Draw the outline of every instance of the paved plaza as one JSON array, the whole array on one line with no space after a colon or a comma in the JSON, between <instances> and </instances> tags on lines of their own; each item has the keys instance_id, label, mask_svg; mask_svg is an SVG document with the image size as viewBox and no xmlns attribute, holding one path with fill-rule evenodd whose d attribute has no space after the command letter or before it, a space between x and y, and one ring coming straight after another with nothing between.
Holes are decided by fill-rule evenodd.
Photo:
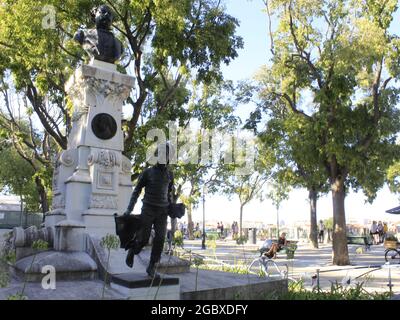
<instances>
[{"instance_id":1,"label":"paved plaza","mask_svg":"<svg viewBox=\"0 0 400 320\"><path fill-rule=\"evenodd\" d=\"M299 243L294 259L286 260L286 254L279 254L274 261L279 268L283 270L288 266L289 277L297 280L302 278L306 286L310 288L317 283L311 278L316 275L319 268L320 276L320 285L322 289L326 289L330 288L332 282L344 283L350 279L350 285L354 285L357 282L364 282L364 288L370 291L388 291L389 271L388 267L385 263L384 255L385 249L382 244L371 246L371 249L360 254L355 251L362 246L358 245L348 245L351 265L347 266L336 266L331 264L331 256L332 248L330 244L321 244L319 249L311 248L310 244L306 243ZM222 263L231 264L249 265L253 260L259 256L258 249L261 245L263 241L259 241L256 245L252 244L238 245L234 241L228 240L217 240L215 254L212 249L201 250L201 241L198 240L194 241L185 240L185 250L190 250L194 253L210 258L209 263L213 263L218 264ZM391 265L391 272L392 290L396 293L400 293L400 265ZM278 276L274 267L270 267L271 272L271 276Z\"/></svg>"},{"instance_id":2,"label":"paved plaza","mask_svg":"<svg viewBox=\"0 0 400 320\"><path fill-rule=\"evenodd\" d=\"M327 244L320 244L320 249L312 249L308 243L299 243L294 259L287 260L285 253L279 253L274 261L281 270L288 268L289 278L296 280L303 279L306 287L311 289L316 283L316 279L312 280L319 268L320 286L323 290L329 289L332 282L337 282L346 286L353 286L358 282L364 282L364 288L370 292L377 291L382 292L388 290L389 278L389 270L384 259L384 245L373 245L370 250L361 254L356 252L358 245L349 245L349 253L351 262L350 266L337 267L331 264L331 246ZM259 256L258 249L262 243L238 245L233 240L217 240L215 251L211 249L201 249L201 240L185 240L183 248L193 254L203 256L209 265L220 266L224 264L246 266ZM90 281L57 281L57 290L43 290L40 283L28 283L25 292L29 299L100 299L102 294L103 282L98 280ZM23 283L13 279L7 288L0 289L0 299L5 299L11 294L15 294L21 290ZM396 295L400 295L400 268L393 264L391 271L392 290ZM105 292L105 299L127 299L122 294L108 287ZM206 286L207 271L201 269L200 276ZM270 277L281 277L275 269L270 266ZM189 278L196 271L192 267L191 272L187 274L184 282L188 287ZM245 284L246 280L243 275L237 275L238 284ZM226 274L233 286L234 275ZM0 230L0 236L2 241L5 230ZM256 277L252 277L251 282L256 281Z\"/></svg>"}]
</instances>

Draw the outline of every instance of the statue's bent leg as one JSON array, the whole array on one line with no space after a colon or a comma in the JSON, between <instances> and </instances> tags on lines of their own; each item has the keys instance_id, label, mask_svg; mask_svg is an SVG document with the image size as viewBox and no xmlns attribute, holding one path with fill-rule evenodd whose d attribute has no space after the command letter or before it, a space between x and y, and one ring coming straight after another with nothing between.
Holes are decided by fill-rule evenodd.
<instances>
[{"instance_id":1,"label":"statue's bent leg","mask_svg":"<svg viewBox=\"0 0 400 320\"><path fill-rule=\"evenodd\" d=\"M161 253L164 246L165 236L166 236L167 220L168 215L167 214L167 209L165 208L160 208L158 211L154 221L155 236L153 241L153 245L151 255L150 263L152 264L157 263L160 259Z\"/></svg>"},{"instance_id":2,"label":"statue's bent leg","mask_svg":"<svg viewBox=\"0 0 400 320\"><path fill-rule=\"evenodd\" d=\"M137 233L136 238L134 242L133 247L134 254L139 254L142 249L142 248L148 244L149 239L152 227L154 220L154 212L151 212L147 207L143 206L141 217L141 227L139 231Z\"/></svg>"}]
</instances>

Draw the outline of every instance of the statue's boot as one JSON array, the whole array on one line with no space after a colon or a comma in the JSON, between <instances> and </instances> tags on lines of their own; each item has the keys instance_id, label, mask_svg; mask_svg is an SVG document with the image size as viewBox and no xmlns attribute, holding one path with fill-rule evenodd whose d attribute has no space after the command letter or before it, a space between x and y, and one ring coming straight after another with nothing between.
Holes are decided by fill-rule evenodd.
<instances>
[{"instance_id":1,"label":"statue's boot","mask_svg":"<svg viewBox=\"0 0 400 320\"><path fill-rule=\"evenodd\" d=\"M126 263L128 267L132 268L134 263L134 252L133 248L129 248L126 258Z\"/></svg>"},{"instance_id":2,"label":"statue's boot","mask_svg":"<svg viewBox=\"0 0 400 320\"><path fill-rule=\"evenodd\" d=\"M149 276L149 277L154 278L160 278L160 276L156 271L155 263L150 262L146 270L146 271Z\"/></svg>"},{"instance_id":3,"label":"statue's boot","mask_svg":"<svg viewBox=\"0 0 400 320\"><path fill-rule=\"evenodd\" d=\"M129 242L128 241L125 247L125 250L127 250L134 247L135 246L136 238L137 240L137 235L135 234Z\"/></svg>"}]
</instances>

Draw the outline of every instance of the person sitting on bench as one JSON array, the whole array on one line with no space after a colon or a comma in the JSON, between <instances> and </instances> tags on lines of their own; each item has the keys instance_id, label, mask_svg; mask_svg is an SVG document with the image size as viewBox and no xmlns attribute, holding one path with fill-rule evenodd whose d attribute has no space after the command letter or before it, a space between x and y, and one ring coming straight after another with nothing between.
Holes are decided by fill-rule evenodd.
<instances>
[{"instance_id":1,"label":"person sitting on bench","mask_svg":"<svg viewBox=\"0 0 400 320\"><path fill-rule=\"evenodd\" d=\"M286 233L282 233L280 237L279 238L277 243L272 243L271 246L268 251L267 251L263 254L270 259L275 258L276 258L276 253L280 251L285 247L287 246Z\"/></svg>"}]
</instances>

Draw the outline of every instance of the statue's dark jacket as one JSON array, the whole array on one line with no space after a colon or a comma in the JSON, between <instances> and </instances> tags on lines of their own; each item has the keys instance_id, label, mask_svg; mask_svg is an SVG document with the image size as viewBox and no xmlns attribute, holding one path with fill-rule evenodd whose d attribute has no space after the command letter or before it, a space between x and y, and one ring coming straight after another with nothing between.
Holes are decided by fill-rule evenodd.
<instances>
[{"instance_id":1,"label":"statue's dark jacket","mask_svg":"<svg viewBox=\"0 0 400 320\"><path fill-rule=\"evenodd\" d=\"M141 175L139 176L137 184L133 192L127 209L129 212L132 211L143 188L145 188L145 192L143 200L142 199L143 203L153 206L162 207L167 207L172 201L173 175L167 166L158 164L143 171Z\"/></svg>"}]
</instances>

